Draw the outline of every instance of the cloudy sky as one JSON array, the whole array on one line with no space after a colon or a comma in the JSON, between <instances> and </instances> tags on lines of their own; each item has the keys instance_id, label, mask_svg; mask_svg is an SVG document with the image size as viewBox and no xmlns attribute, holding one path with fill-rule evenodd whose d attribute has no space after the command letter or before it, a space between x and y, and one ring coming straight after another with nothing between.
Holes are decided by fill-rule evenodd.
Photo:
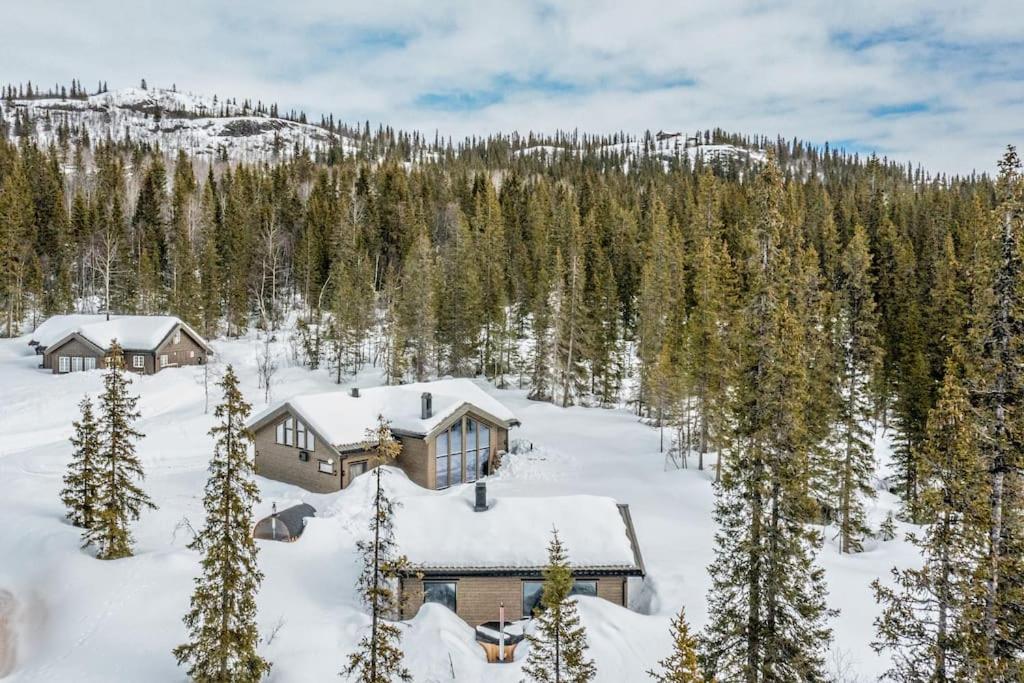
<instances>
[{"instance_id":1,"label":"cloudy sky","mask_svg":"<svg viewBox=\"0 0 1024 683\"><path fill-rule=\"evenodd\" d=\"M113 88L147 82L202 93L279 102L283 109L300 108L315 116L330 112L348 122L367 120L456 137L497 131L574 129L593 132L721 128L731 131L793 137L917 163L940 172L990 171L1006 143L1024 145L1024 0L849 0L841 3L816 0L535 1L531 0L428 2L300 0L213 2L209 0L41 1L0 4L0 82L66 83L77 77L90 86L102 78Z\"/></svg>"}]
</instances>

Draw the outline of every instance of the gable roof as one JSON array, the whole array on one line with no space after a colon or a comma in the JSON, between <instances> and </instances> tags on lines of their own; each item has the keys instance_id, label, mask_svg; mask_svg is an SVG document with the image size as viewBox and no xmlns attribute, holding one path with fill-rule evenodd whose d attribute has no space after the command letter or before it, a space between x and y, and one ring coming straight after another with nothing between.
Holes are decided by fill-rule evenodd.
<instances>
[{"instance_id":1,"label":"gable roof","mask_svg":"<svg viewBox=\"0 0 1024 683\"><path fill-rule=\"evenodd\" d=\"M29 344L34 346L47 347L64 338L72 331L84 325L105 321L107 317L103 314L70 314L66 315L55 315L48 318L44 321L32 332Z\"/></svg>"},{"instance_id":2,"label":"gable roof","mask_svg":"<svg viewBox=\"0 0 1024 683\"><path fill-rule=\"evenodd\" d=\"M110 320L106 320L104 316L96 316L100 320L81 320L79 316L54 316L68 320L55 321L53 326L45 331L48 337L56 335L58 339L48 344L39 343L49 348L59 346L76 334L103 351L109 350L112 341L116 339L124 350L134 350L155 351L179 324L183 330L206 350L211 351L203 339L189 326L175 316L111 316ZM64 334L57 336L57 330L61 330Z\"/></svg>"},{"instance_id":3,"label":"gable roof","mask_svg":"<svg viewBox=\"0 0 1024 683\"><path fill-rule=\"evenodd\" d=\"M389 421L392 430L395 434L414 436L426 436L465 407L507 428L518 423L512 411L470 379L448 379L435 381L393 386L383 386L360 390L360 397L354 397L344 390L296 396L254 416L247 425L252 430L256 430L288 408L321 438L337 449L342 450L364 444L367 429L375 426L379 414ZM425 391L432 394L432 417L421 420L421 396Z\"/></svg>"},{"instance_id":4,"label":"gable roof","mask_svg":"<svg viewBox=\"0 0 1024 683\"><path fill-rule=\"evenodd\" d=\"M607 497L580 495L542 498L530 497L499 497L490 501L490 509L475 513L471 499L464 495L417 495L402 498L395 510L394 527L397 546L413 565L412 572L441 573L536 573L543 570L548 560L547 549L553 529L557 529L573 571L580 572L643 575L645 570L627 507Z\"/></svg>"}]
</instances>

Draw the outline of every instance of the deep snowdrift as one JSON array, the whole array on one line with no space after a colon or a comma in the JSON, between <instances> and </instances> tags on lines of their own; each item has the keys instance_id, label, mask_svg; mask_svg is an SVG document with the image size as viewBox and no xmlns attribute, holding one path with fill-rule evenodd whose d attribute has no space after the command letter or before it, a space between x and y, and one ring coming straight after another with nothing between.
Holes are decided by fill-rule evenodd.
<instances>
[{"instance_id":1,"label":"deep snowdrift","mask_svg":"<svg viewBox=\"0 0 1024 683\"><path fill-rule=\"evenodd\" d=\"M204 414L203 368L181 368L133 379L132 389L141 395L140 452L147 473L146 488L161 509L146 513L135 528L136 557L102 563L80 548L79 533L64 520L58 493L71 448L67 441L81 395L100 393L101 371L56 376L40 370L25 338L0 341L0 591L6 601L8 650L18 654L9 680L97 682L185 680L169 651L186 637L182 621L200 558L185 547L202 520L201 497L211 445L212 414ZM649 575L640 590L633 591L634 612L594 598L578 598L601 682L646 681L645 671L667 654L669 617L684 605L695 629L704 625L713 533L711 472L665 470L657 434L626 411L559 407L527 401L522 391L500 391L481 383L488 392L506 402L523 424L511 436L533 442L535 450L511 458L487 484L491 499L578 495L609 497L629 505ZM354 543L366 533L371 477L363 477L341 494L319 495L260 478L262 500L255 517L302 501L310 503L319 511L297 543L260 542L260 565L266 577L258 600L262 651L274 664L271 681L332 681L369 622L353 589L359 566ZM842 557L829 540L819 555L831 587L830 604L843 612L834 622L836 669L846 666L870 681L886 665L869 650L875 607L867 584L894 564L914 563L915 550L900 540L870 544L864 554ZM511 665L487 665L466 624L442 608L430 604L403 628L407 663L418 681L518 681L525 646ZM213 343L219 364L233 362L255 411L264 408L263 391L257 387L256 358L262 344L252 339ZM327 373L284 366L275 377L273 399L335 388ZM395 498L453 500L471 494L466 487L428 494L401 476L388 476L388 485ZM875 526L896 503L884 493L870 511ZM351 383L364 388L380 382L378 376L368 372ZM281 344L279 363L287 366L287 349Z\"/></svg>"}]
</instances>

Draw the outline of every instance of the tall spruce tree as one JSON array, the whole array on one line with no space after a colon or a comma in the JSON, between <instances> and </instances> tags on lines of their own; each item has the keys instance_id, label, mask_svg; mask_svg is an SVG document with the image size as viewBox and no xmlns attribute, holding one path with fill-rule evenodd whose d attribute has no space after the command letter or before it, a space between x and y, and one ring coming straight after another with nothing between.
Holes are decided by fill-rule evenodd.
<instances>
[{"instance_id":1,"label":"tall spruce tree","mask_svg":"<svg viewBox=\"0 0 1024 683\"><path fill-rule=\"evenodd\" d=\"M99 427L90 398L86 396L79 404L81 415L80 420L73 423L75 434L70 438L73 448L72 457L63 481L65 487L61 492L61 499L67 509L67 517L74 526L88 530L93 524L97 513L101 480L99 467L101 444Z\"/></svg>"},{"instance_id":2,"label":"tall spruce tree","mask_svg":"<svg viewBox=\"0 0 1024 683\"><path fill-rule=\"evenodd\" d=\"M435 269L434 255L429 239L424 228L416 237L404 264L398 300L398 318L402 337L409 348L411 373L416 381L424 381L429 376L434 352L434 336L436 328Z\"/></svg>"},{"instance_id":3,"label":"tall spruce tree","mask_svg":"<svg viewBox=\"0 0 1024 683\"><path fill-rule=\"evenodd\" d=\"M1015 149L1010 147L999 164L1000 173L996 188L999 202L992 220L991 258L985 293L974 297L983 304L972 322L974 340L980 344L972 358L971 399L983 429L980 439L988 475L987 547L976 577L985 587L983 611L975 625L975 635L987 660L977 679L984 681L1024 680L1024 550L1024 377L1024 244L1024 175Z\"/></svg>"},{"instance_id":4,"label":"tall spruce tree","mask_svg":"<svg viewBox=\"0 0 1024 683\"><path fill-rule=\"evenodd\" d=\"M538 683L584 683L593 679L596 674L596 666L585 655L588 647L585 629L580 620L576 603L569 599L574 582L566 551L555 529L548 547L548 563L545 569L540 611L535 616L534 631L527 636L530 648L527 660L522 669L527 678Z\"/></svg>"},{"instance_id":5,"label":"tall spruce tree","mask_svg":"<svg viewBox=\"0 0 1024 683\"><path fill-rule=\"evenodd\" d=\"M931 411L921 455L919 516L928 523L922 536L911 534L907 538L921 549L925 561L921 568L892 571L892 586L876 580L872 586L883 613L875 620L878 637L873 643L874 650L889 653L893 662L885 677L900 683L923 681L944 683L979 679L979 649L971 643L971 613L977 613L983 597L973 574L985 547L984 511L978 509L986 494L985 470L979 447L979 428L969 402L961 354L949 362L936 407Z\"/></svg>"},{"instance_id":6,"label":"tall spruce tree","mask_svg":"<svg viewBox=\"0 0 1024 683\"><path fill-rule=\"evenodd\" d=\"M796 245L780 237L792 227L785 224L780 210L783 191L780 169L771 159L758 176L754 197L754 231L747 250L746 296L743 313L741 366L733 403L734 453L724 469L713 512L717 523L715 560L709 569L713 584L708 596L711 619L702 642L702 660L709 677L747 682L824 680L824 653L830 638L823 571L814 565L814 548L820 537L803 524L810 516L807 466L810 447L807 424L810 399L807 371L808 324L789 300L803 293L793 293Z\"/></svg>"},{"instance_id":7,"label":"tall spruce tree","mask_svg":"<svg viewBox=\"0 0 1024 683\"><path fill-rule=\"evenodd\" d=\"M359 641L341 676L364 683L390 683L396 680L411 681L413 677L404 666L400 628L388 619L398 616L401 607L395 585L401 571L408 566L408 559L399 553L394 537L393 518L395 503L391 500L382 484L382 477L386 475L385 465L397 458L401 451L401 445L393 436L386 420L379 415L377 426L367 430L367 442L375 445L374 496L370 522L371 538L357 542L357 546L363 558L363 568L358 581L358 589L371 617L370 631Z\"/></svg>"},{"instance_id":8,"label":"tall spruce tree","mask_svg":"<svg viewBox=\"0 0 1024 683\"><path fill-rule=\"evenodd\" d=\"M156 509L156 506L138 484L144 477L142 465L135 451L135 441L144 436L131 425L141 416L136 407L139 397L129 395L122 348L115 339L111 345L107 361L108 368L104 377L104 390L100 398L99 424L101 445L98 462L100 485L95 519L83 536L85 545L95 545L99 559L117 559L131 556L133 541L129 525L138 519L143 508Z\"/></svg>"},{"instance_id":9,"label":"tall spruce tree","mask_svg":"<svg viewBox=\"0 0 1024 683\"><path fill-rule=\"evenodd\" d=\"M835 428L835 452L831 457L831 487L834 494L840 552L858 552L862 547L860 539L868 533L865 520L864 501L876 495L871 480L875 467L870 429L875 407L872 394L872 386L881 361L880 350L877 344L878 320L872 292L871 258L865 229L858 225L840 260L840 284L837 328L838 370L837 395L838 417Z\"/></svg>"},{"instance_id":10,"label":"tall spruce tree","mask_svg":"<svg viewBox=\"0 0 1024 683\"><path fill-rule=\"evenodd\" d=\"M229 364L219 384L224 397L213 413L220 422L209 431L215 440L203 502L206 515L205 525L188 547L203 552L202 575L196 578L190 609L183 620L189 631L189 642L175 648L173 652L179 664L189 664L188 674L193 681L215 683L252 683L263 679L271 665L256 652L259 639L256 621L256 595L263 576L257 565L257 550L251 532L253 525L252 506L259 501L259 492L253 476L253 461L248 448L252 438L244 425L252 407L243 398L233 368Z\"/></svg>"},{"instance_id":11,"label":"tall spruce tree","mask_svg":"<svg viewBox=\"0 0 1024 683\"><path fill-rule=\"evenodd\" d=\"M673 649L670 656L659 661L660 671L648 671L649 676L659 683L704 683L705 679L699 665L697 653L698 642L696 637L691 635L689 627L685 619L685 610L681 609L678 615L673 618L671 624L671 632L673 644Z\"/></svg>"}]
</instances>

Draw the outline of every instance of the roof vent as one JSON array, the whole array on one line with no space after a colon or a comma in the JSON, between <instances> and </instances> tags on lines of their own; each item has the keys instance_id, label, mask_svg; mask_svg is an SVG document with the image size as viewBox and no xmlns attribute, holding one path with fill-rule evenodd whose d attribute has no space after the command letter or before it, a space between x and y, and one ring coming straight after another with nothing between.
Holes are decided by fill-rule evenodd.
<instances>
[{"instance_id":1,"label":"roof vent","mask_svg":"<svg viewBox=\"0 0 1024 683\"><path fill-rule=\"evenodd\" d=\"M429 392L425 392L421 394L421 419L426 420L431 418L433 413L432 408L432 394Z\"/></svg>"},{"instance_id":2,"label":"roof vent","mask_svg":"<svg viewBox=\"0 0 1024 683\"><path fill-rule=\"evenodd\" d=\"M358 387L355 387L351 388L350 393L351 397L357 398L360 397L360 391Z\"/></svg>"},{"instance_id":3,"label":"roof vent","mask_svg":"<svg viewBox=\"0 0 1024 683\"><path fill-rule=\"evenodd\" d=\"M474 512L480 512L488 510L486 483L482 481L478 481L475 485L475 499Z\"/></svg>"}]
</instances>

